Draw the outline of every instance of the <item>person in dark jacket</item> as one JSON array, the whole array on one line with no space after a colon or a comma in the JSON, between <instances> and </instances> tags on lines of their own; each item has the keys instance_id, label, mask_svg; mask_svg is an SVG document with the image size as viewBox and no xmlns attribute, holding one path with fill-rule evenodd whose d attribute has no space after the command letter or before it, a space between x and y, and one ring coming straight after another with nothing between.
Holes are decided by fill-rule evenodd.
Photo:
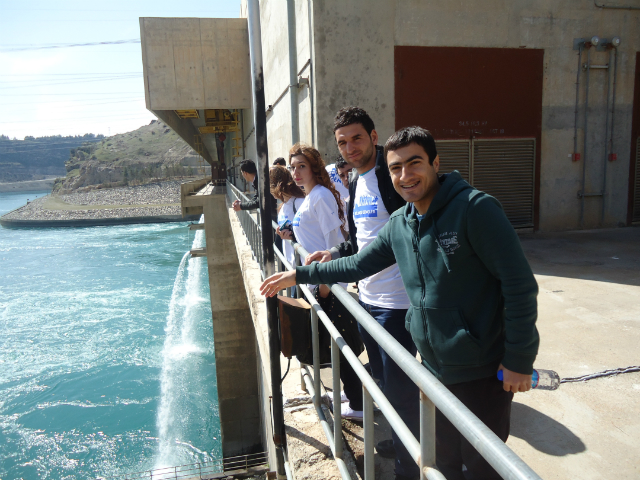
<instances>
[{"instance_id":1,"label":"person in dark jacket","mask_svg":"<svg viewBox=\"0 0 640 480\"><path fill-rule=\"evenodd\" d=\"M237 200L233 202L232 207L235 211L257 209L259 206L258 185L257 170L255 163L251 160L243 160L240 164L241 174L246 181L252 184L256 192L254 196L251 200L244 202Z\"/></svg>"},{"instance_id":2,"label":"person in dark jacket","mask_svg":"<svg viewBox=\"0 0 640 480\"><path fill-rule=\"evenodd\" d=\"M438 177L439 160L433 138L429 132L419 127L408 127L395 133L385 144L385 155L394 187L408 203L405 207L395 212L372 244L356 255L322 264L317 263L271 277L262 284L261 291L270 296L294 283L326 283L356 281L397 262L411 302L406 324L421 355L423 365L504 442L509 436L511 405L514 393L531 389L531 375L539 344L539 336L536 328L538 287L517 235L496 199L470 186L457 171ZM436 465L446 478L452 480L501 478L440 411L436 411ZM496 372L503 370L503 381L497 380Z\"/></svg>"},{"instance_id":3,"label":"person in dark jacket","mask_svg":"<svg viewBox=\"0 0 640 480\"><path fill-rule=\"evenodd\" d=\"M377 146L378 137L373 120L362 108L352 106L339 110L334 120L334 134L341 156L353 170L350 177L347 215L350 237L348 241L334 247L328 251L315 252L309 255L308 262L316 259L327 260L356 254L359 250L367 248L387 222L391 214L407 203L394 189L384 157L382 147ZM416 347L409 333L403 326L410 303L397 265L393 265L359 282L359 303L375 318L378 323L415 357ZM415 435L419 436L419 389L378 344L362 326L358 325L359 331L366 347L372 374L396 411ZM392 429L392 438L381 441L375 447L381 456L395 459L395 474L397 480L414 479L419 478L419 468L394 431Z\"/></svg>"}]
</instances>

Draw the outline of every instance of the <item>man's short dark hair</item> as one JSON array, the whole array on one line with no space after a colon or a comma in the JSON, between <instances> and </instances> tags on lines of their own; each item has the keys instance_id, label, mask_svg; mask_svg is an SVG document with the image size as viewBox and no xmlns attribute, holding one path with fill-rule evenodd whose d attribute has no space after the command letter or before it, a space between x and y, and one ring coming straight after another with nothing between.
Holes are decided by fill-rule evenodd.
<instances>
[{"instance_id":1,"label":"man's short dark hair","mask_svg":"<svg viewBox=\"0 0 640 480\"><path fill-rule=\"evenodd\" d=\"M285 167L286 167L286 162L284 158L283 157L279 157L274 160L273 165L279 165Z\"/></svg>"},{"instance_id":2,"label":"man's short dark hair","mask_svg":"<svg viewBox=\"0 0 640 480\"><path fill-rule=\"evenodd\" d=\"M257 169L255 163L251 160L244 160L240 162L240 170L243 172L247 172L245 173L256 175L257 173Z\"/></svg>"},{"instance_id":3,"label":"man's short dark hair","mask_svg":"<svg viewBox=\"0 0 640 480\"><path fill-rule=\"evenodd\" d=\"M375 127L374 122L373 121L364 109L356 106L343 107L338 111L334 119L334 132L339 128L354 124L361 124L370 136Z\"/></svg>"},{"instance_id":4,"label":"man's short dark hair","mask_svg":"<svg viewBox=\"0 0 640 480\"><path fill-rule=\"evenodd\" d=\"M347 166L348 166L347 162L343 159L341 155L338 155L335 160L335 167L338 168L343 168Z\"/></svg>"},{"instance_id":5,"label":"man's short dark hair","mask_svg":"<svg viewBox=\"0 0 640 480\"><path fill-rule=\"evenodd\" d=\"M437 151L434 138L428 130L418 126L414 126L410 127L406 127L395 132L386 142L384 148L385 161L389 151L394 151L414 143L422 147L428 156L429 163L432 165L437 155Z\"/></svg>"}]
</instances>

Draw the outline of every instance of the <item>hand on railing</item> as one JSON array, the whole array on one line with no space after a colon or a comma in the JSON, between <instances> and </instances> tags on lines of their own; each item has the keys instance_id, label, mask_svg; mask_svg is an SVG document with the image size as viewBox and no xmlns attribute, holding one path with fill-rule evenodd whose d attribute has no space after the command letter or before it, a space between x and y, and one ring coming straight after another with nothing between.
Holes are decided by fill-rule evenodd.
<instances>
[{"instance_id":1,"label":"hand on railing","mask_svg":"<svg viewBox=\"0 0 640 480\"><path fill-rule=\"evenodd\" d=\"M266 279L260 287L261 294L270 297L275 296L280 291L286 288L296 285L296 274L295 270L285 272L277 273Z\"/></svg>"},{"instance_id":2,"label":"hand on railing","mask_svg":"<svg viewBox=\"0 0 640 480\"><path fill-rule=\"evenodd\" d=\"M319 263L326 263L332 259L331 253L327 250L323 251L317 251L307 255L305 259L304 265L308 265L315 261L319 261Z\"/></svg>"},{"instance_id":3,"label":"hand on railing","mask_svg":"<svg viewBox=\"0 0 640 480\"><path fill-rule=\"evenodd\" d=\"M241 210L240 203L241 203L240 200L235 200L232 205L233 210L235 211L239 211Z\"/></svg>"}]
</instances>

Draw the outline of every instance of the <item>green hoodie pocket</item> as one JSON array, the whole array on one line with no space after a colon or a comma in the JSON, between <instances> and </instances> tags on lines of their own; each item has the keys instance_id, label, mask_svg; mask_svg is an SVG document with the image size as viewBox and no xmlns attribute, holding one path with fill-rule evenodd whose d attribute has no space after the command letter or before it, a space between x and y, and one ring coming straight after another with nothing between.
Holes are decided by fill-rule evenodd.
<instances>
[{"instance_id":1,"label":"green hoodie pocket","mask_svg":"<svg viewBox=\"0 0 640 480\"><path fill-rule=\"evenodd\" d=\"M478 365L481 352L479 342L471 335L462 315L458 308L423 308L422 313L422 319L424 323L424 330L436 361L441 366L469 366Z\"/></svg>"}]
</instances>

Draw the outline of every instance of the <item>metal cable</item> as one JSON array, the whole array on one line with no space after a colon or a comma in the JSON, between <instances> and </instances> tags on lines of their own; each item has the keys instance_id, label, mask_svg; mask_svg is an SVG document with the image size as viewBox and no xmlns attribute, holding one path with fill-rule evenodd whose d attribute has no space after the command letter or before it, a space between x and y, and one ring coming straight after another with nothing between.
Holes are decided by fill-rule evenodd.
<instances>
[{"instance_id":1,"label":"metal cable","mask_svg":"<svg viewBox=\"0 0 640 480\"><path fill-rule=\"evenodd\" d=\"M640 366L631 366L627 367L623 367L615 369L612 369L585 375L573 377L562 378L560 382L561 383L583 382L594 379L609 376L613 376L624 373L640 372Z\"/></svg>"},{"instance_id":2,"label":"metal cable","mask_svg":"<svg viewBox=\"0 0 640 480\"><path fill-rule=\"evenodd\" d=\"M284 375L281 379L280 383L282 384L288 373L290 368L291 358L288 358L288 362L286 371Z\"/></svg>"}]
</instances>

